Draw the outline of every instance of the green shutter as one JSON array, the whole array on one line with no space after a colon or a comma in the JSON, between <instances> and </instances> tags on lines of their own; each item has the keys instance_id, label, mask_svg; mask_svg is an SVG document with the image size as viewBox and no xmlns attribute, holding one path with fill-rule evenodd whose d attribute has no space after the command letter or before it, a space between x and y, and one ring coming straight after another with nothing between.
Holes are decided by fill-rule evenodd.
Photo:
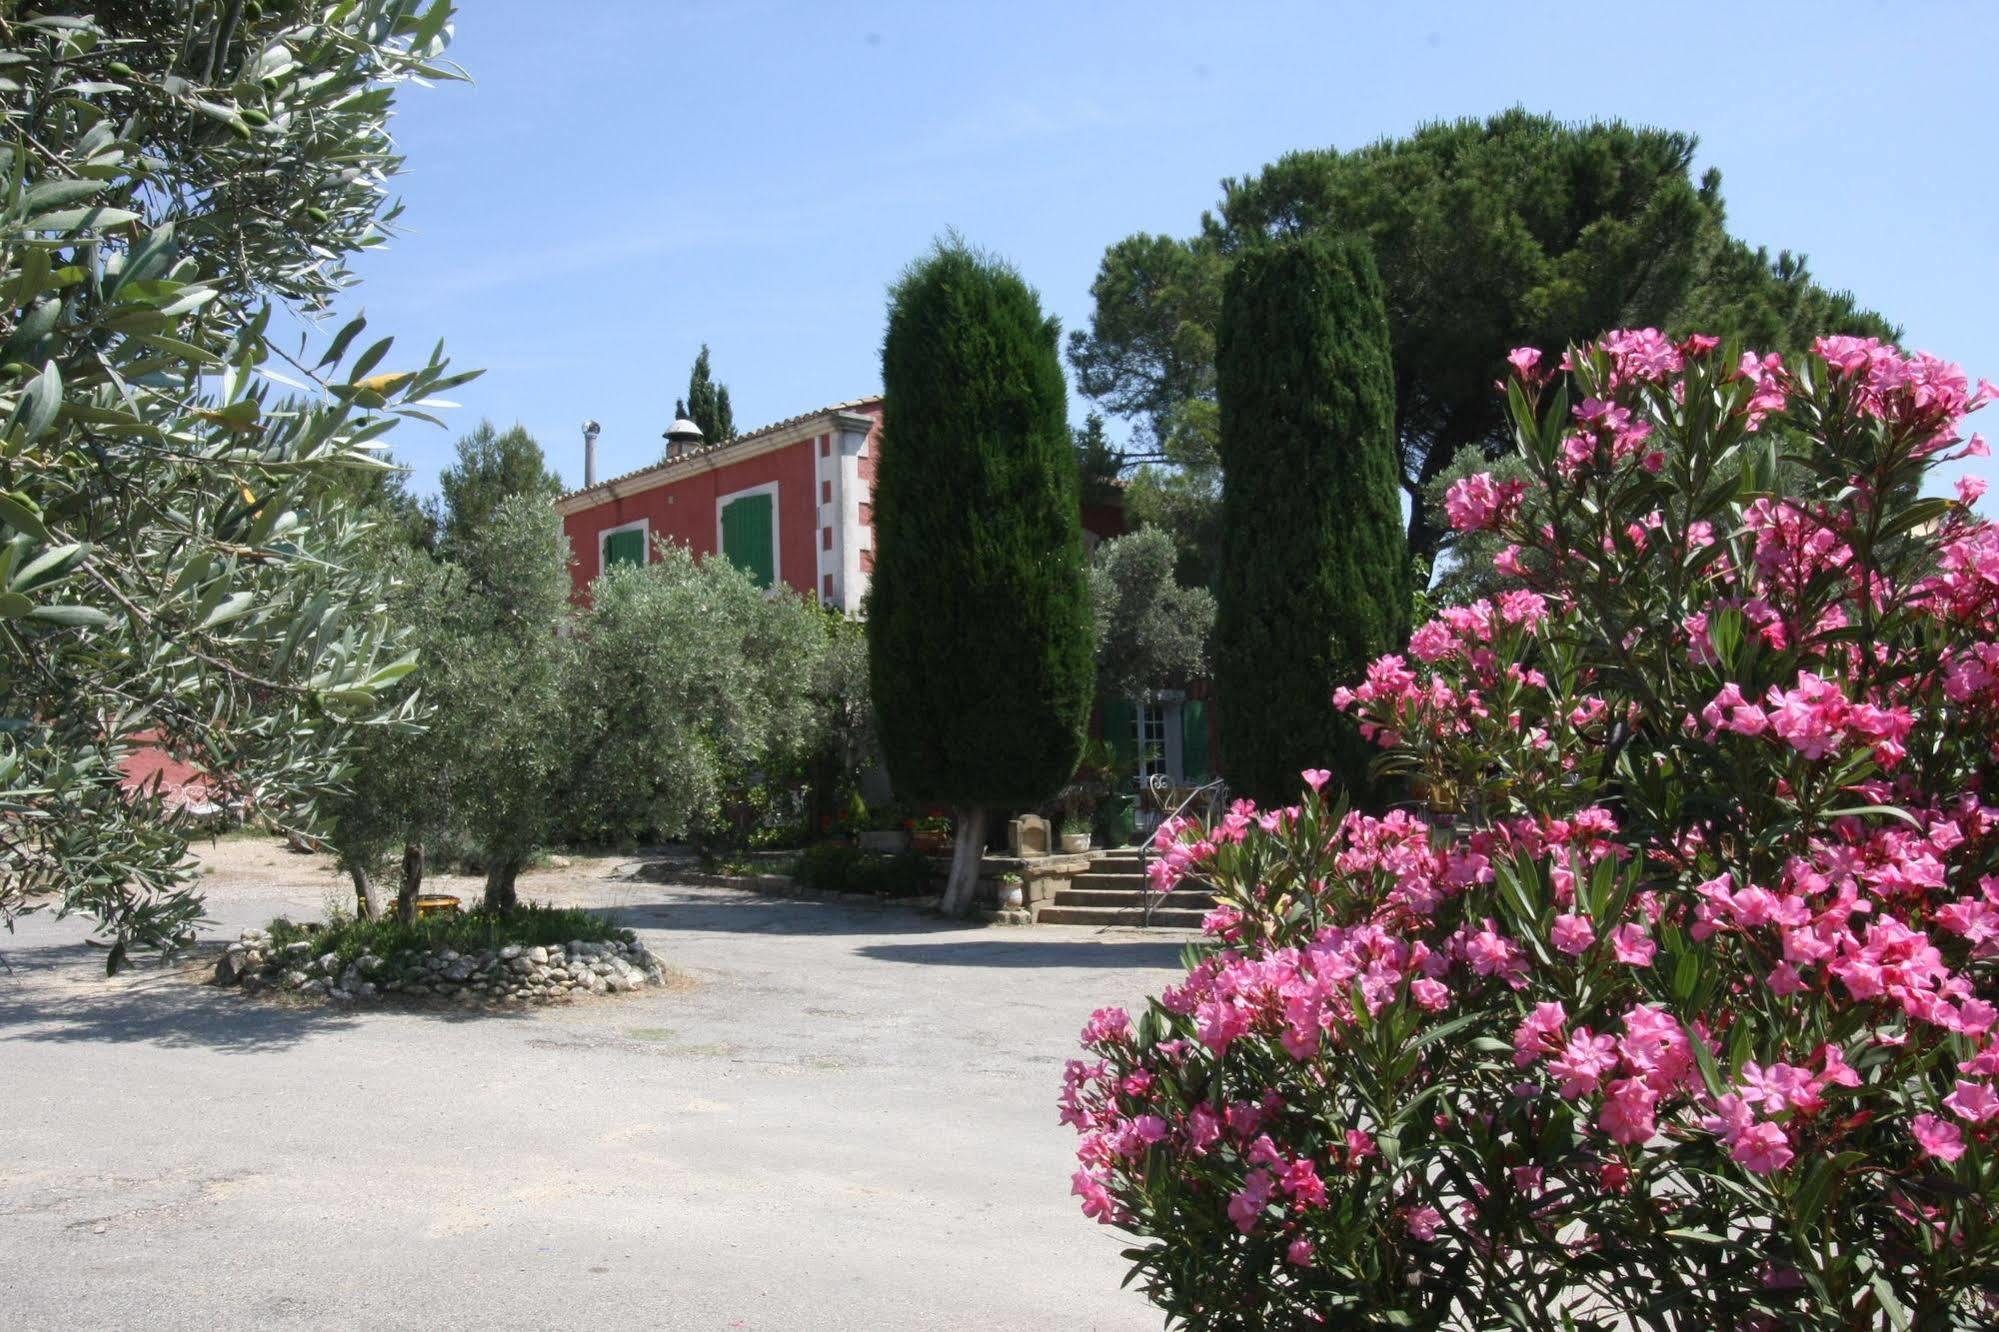
<instances>
[{"instance_id":1,"label":"green shutter","mask_svg":"<svg viewBox=\"0 0 1999 1332\"><path fill-rule=\"evenodd\" d=\"M1185 780L1190 783L1204 783L1210 779L1209 735L1205 700L1190 700L1183 703L1181 710L1182 735L1181 740L1182 769Z\"/></svg>"},{"instance_id":2,"label":"green shutter","mask_svg":"<svg viewBox=\"0 0 1999 1332\"><path fill-rule=\"evenodd\" d=\"M645 562L645 534L643 530L628 530L609 534L605 539L603 565L606 570L618 564L641 565Z\"/></svg>"},{"instance_id":3,"label":"green shutter","mask_svg":"<svg viewBox=\"0 0 1999 1332\"><path fill-rule=\"evenodd\" d=\"M1136 773L1137 757L1135 706L1130 699L1108 699L1103 702L1102 717L1103 736L1111 745L1117 765L1116 789L1128 789L1130 781Z\"/></svg>"},{"instance_id":4,"label":"green shutter","mask_svg":"<svg viewBox=\"0 0 1999 1332\"><path fill-rule=\"evenodd\" d=\"M768 588L776 582L773 535L773 497L767 494L742 497L728 504L722 511L723 555L750 575L759 585Z\"/></svg>"}]
</instances>

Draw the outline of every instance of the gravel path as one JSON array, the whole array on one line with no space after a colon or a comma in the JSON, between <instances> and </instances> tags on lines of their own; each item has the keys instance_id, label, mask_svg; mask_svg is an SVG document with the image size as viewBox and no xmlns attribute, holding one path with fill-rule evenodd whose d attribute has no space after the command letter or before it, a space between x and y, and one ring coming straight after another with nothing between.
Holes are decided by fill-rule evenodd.
<instances>
[{"instance_id":1,"label":"gravel path","mask_svg":"<svg viewBox=\"0 0 1999 1332\"><path fill-rule=\"evenodd\" d=\"M523 879L527 897L615 909L680 975L675 988L521 1013L325 1009L251 1001L153 965L108 981L80 923L30 918L1 940L0 1119L7 1136L0 1172L0 1322L11 1328L417 1327L918 1328L1157 1328L1159 1317L1121 1281L1120 1236L1083 1220L1067 1193L1073 1138L1053 1117L1061 1065L1093 1006L1135 1000L1172 979L1181 938L1123 930L961 928L910 914L628 879L607 859ZM205 852L213 941L282 913L315 917L342 887L321 862L261 841L226 841ZM471 897L474 883L438 884Z\"/></svg>"}]
</instances>

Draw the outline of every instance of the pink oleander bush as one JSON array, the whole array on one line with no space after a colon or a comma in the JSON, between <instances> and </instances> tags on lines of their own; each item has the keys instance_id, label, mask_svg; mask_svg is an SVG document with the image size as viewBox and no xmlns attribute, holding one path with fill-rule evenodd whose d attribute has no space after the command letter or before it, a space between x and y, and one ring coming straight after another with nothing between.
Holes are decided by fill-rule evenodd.
<instances>
[{"instance_id":1,"label":"pink oleander bush","mask_svg":"<svg viewBox=\"0 0 1999 1332\"><path fill-rule=\"evenodd\" d=\"M1328 774L1308 771L1300 804L1160 829L1155 885L1209 888L1218 900L1186 976L1134 1019L1114 1008L1094 1014L1066 1074L1060 1113L1082 1135L1074 1186L1086 1214L1132 1233L1134 1276L1173 1320L1190 1327L1850 1328L1999 1326L1999 1049L1994 960L1999 957L1999 531L1972 514L1980 483L1959 480L1956 499L1922 496L1931 469L1985 449L1958 422L1995 394L1949 365L1869 340L1829 337L1793 361L1646 330L1610 334L1552 366L1521 348L1505 385L1530 483L1466 479L1449 496L1454 525L1500 533L1513 591L1444 614L1338 692L1411 798L1382 817L1347 812L1319 795Z\"/></svg>"}]
</instances>

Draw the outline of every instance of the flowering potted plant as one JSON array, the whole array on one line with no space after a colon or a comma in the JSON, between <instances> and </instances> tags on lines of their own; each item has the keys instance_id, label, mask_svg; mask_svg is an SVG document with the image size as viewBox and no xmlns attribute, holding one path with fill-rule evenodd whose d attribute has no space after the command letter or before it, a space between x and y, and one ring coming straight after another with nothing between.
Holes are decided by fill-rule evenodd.
<instances>
[{"instance_id":1,"label":"flowering potted plant","mask_svg":"<svg viewBox=\"0 0 1999 1332\"><path fill-rule=\"evenodd\" d=\"M951 821L948 817L933 814L910 819L907 824L910 835L910 849L928 854L936 854L949 850L952 843L953 829Z\"/></svg>"},{"instance_id":2,"label":"flowering potted plant","mask_svg":"<svg viewBox=\"0 0 1999 1332\"><path fill-rule=\"evenodd\" d=\"M1923 494L1934 468L1985 449L1958 421L1996 394L1947 364L1870 340L1832 336L1789 362L1697 335L1677 342L1649 330L1611 334L1547 367L1538 350L1517 350L1505 389L1529 481L1469 477L1448 496L1453 526L1498 532L1511 586L1490 600L1448 609L1335 695L1400 772L1464 815L1454 837L1409 812L1351 813L1319 796L1328 774L1309 771L1297 806L1261 810L1240 801L1211 826L1171 820L1157 831L1156 886L1199 883L1218 899L1192 970L1137 1017L1101 1009L1066 1073L1060 1113L1082 1136L1074 1187L1087 1214L1135 1234L1135 1277L1170 1316L1196 1327L1944 1328L1999 1324L1999 675L1999 530L1972 513L1983 484L1961 477L1953 499Z\"/></svg>"}]
</instances>

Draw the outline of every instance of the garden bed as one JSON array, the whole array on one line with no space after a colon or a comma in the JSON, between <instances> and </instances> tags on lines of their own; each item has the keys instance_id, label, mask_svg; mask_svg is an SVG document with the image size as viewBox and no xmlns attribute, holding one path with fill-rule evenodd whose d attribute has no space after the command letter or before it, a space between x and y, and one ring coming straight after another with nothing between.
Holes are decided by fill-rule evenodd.
<instances>
[{"instance_id":1,"label":"garden bed","mask_svg":"<svg viewBox=\"0 0 1999 1332\"><path fill-rule=\"evenodd\" d=\"M407 926L391 921L339 921L326 925L274 921L269 928L247 931L226 949L214 972L214 983L245 991L344 1003L378 1001L394 996L416 999L441 998L471 1004L545 1003L584 995L631 992L666 982L665 967L636 937L589 912L529 908L497 918L480 913L429 919Z\"/></svg>"}]
</instances>

